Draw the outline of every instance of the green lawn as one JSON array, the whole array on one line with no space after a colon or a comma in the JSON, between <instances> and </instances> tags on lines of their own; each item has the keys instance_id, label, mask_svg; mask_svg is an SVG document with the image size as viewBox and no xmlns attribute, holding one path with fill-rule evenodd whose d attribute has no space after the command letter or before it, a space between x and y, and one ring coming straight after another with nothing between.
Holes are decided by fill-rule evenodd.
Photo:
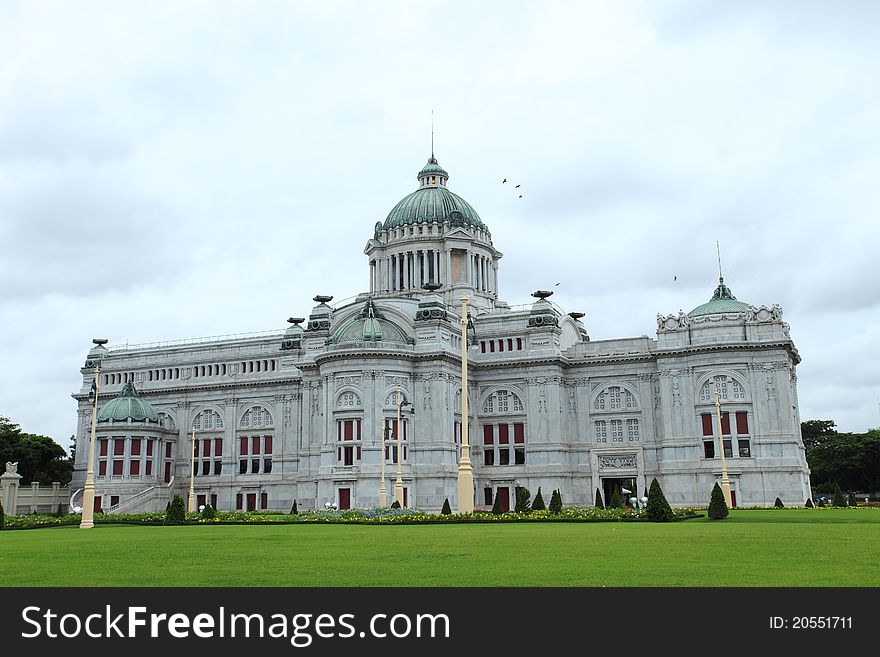
<instances>
[{"instance_id":1,"label":"green lawn","mask_svg":"<svg viewBox=\"0 0 880 657\"><path fill-rule=\"evenodd\" d=\"M734 510L726 521L693 520L666 524L618 522L426 525L420 526L304 525L145 527L101 525L89 531L71 527L0 532L0 586L592 586L880 586L880 509L824 510Z\"/></svg>"}]
</instances>

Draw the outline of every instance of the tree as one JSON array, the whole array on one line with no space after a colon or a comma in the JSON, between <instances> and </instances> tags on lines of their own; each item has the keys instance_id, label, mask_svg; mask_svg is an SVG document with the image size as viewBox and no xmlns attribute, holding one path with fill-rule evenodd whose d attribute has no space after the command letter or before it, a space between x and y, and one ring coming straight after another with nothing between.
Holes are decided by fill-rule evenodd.
<instances>
[{"instance_id":1,"label":"tree","mask_svg":"<svg viewBox=\"0 0 880 657\"><path fill-rule=\"evenodd\" d=\"M806 508L814 508L814 506L813 502L811 498L807 498L805 505Z\"/></svg>"},{"instance_id":2,"label":"tree","mask_svg":"<svg viewBox=\"0 0 880 657\"><path fill-rule=\"evenodd\" d=\"M392 503L392 504L390 508L395 509L400 509L401 507L400 503L396 500Z\"/></svg>"},{"instance_id":3,"label":"tree","mask_svg":"<svg viewBox=\"0 0 880 657\"><path fill-rule=\"evenodd\" d=\"M518 485L515 489L516 502L515 505L515 512L520 513L527 513L531 510L530 501L531 496L529 489Z\"/></svg>"},{"instance_id":4,"label":"tree","mask_svg":"<svg viewBox=\"0 0 880 657\"><path fill-rule=\"evenodd\" d=\"M784 504L783 503L779 497L777 497L774 504L774 508L784 508Z\"/></svg>"},{"instance_id":5,"label":"tree","mask_svg":"<svg viewBox=\"0 0 880 657\"><path fill-rule=\"evenodd\" d=\"M541 487L539 486L537 493L531 507L533 511L541 511L546 509L541 492Z\"/></svg>"},{"instance_id":6,"label":"tree","mask_svg":"<svg viewBox=\"0 0 880 657\"><path fill-rule=\"evenodd\" d=\"M57 507L56 511L54 515L57 517L60 517L64 515L63 508L62 504L60 502Z\"/></svg>"},{"instance_id":7,"label":"tree","mask_svg":"<svg viewBox=\"0 0 880 657\"><path fill-rule=\"evenodd\" d=\"M553 515L557 515L561 513L562 509L562 504L560 491L556 488L551 495L551 500L549 506L549 512Z\"/></svg>"},{"instance_id":8,"label":"tree","mask_svg":"<svg viewBox=\"0 0 880 657\"><path fill-rule=\"evenodd\" d=\"M836 483L832 502L832 506L837 507L846 507L846 499L839 485Z\"/></svg>"},{"instance_id":9,"label":"tree","mask_svg":"<svg viewBox=\"0 0 880 657\"><path fill-rule=\"evenodd\" d=\"M615 488L613 492L612 497L610 504L610 508L622 508L623 504L621 498L619 489Z\"/></svg>"},{"instance_id":10,"label":"tree","mask_svg":"<svg viewBox=\"0 0 880 657\"><path fill-rule=\"evenodd\" d=\"M36 481L43 485L50 485L56 481L63 485L69 484L72 476L73 464L67 457L65 450L50 437L22 432L20 427L5 417L0 417L0 463L11 462L18 462L18 474L22 475L21 485L28 485Z\"/></svg>"},{"instance_id":11,"label":"tree","mask_svg":"<svg viewBox=\"0 0 880 657\"><path fill-rule=\"evenodd\" d=\"M838 435L836 428L836 423L832 420L809 420L801 423L801 434L805 448L809 449L823 443L827 438Z\"/></svg>"},{"instance_id":12,"label":"tree","mask_svg":"<svg viewBox=\"0 0 880 657\"><path fill-rule=\"evenodd\" d=\"M164 524L169 525L183 525L186 521L186 514L184 501L182 496L176 494L169 504L168 509L165 514Z\"/></svg>"},{"instance_id":13,"label":"tree","mask_svg":"<svg viewBox=\"0 0 880 657\"><path fill-rule=\"evenodd\" d=\"M448 498L446 498L442 507L441 511L441 515L451 515L451 508L449 503Z\"/></svg>"},{"instance_id":14,"label":"tree","mask_svg":"<svg viewBox=\"0 0 880 657\"><path fill-rule=\"evenodd\" d=\"M647 515L650 520L656 522L664 522L674 520L674 514L662 491L659 482L654 478L650 486L649 490L647 506Z\"/></svg>"},{"instance_id":15,"label":"tree","mask_svg":"<svg viewBox=\"0 0 880 657\"><path fill-rule=\"evenodd\" d=\"M500 496L498 491L496 489L496 493L493 506L491 512L492 514L496 515L500 515L504 513L501 502Z\"/></svg>"},{"instance_id":16,"label":"tree","mask_svg":"<svg viewBox=\"0 0 880 657\"><path fill-rule=\"evenodd\" d=\"M290 513L292 515L298 515L297 501L294 498L292 505Z\"/></svg>"},{"instance_id":17,"label":"tree","mask_svg":"<svg viewBox=\"0 0 880 657\"><path fill-rule=\"evenodd\" d=\"M708 513L710 519L717 520L728 518L729 512L722 490L717 482L716 482L711 492Z\"/></svg>"},{"instance_id":18,"label":"tree","mask_svg":"<svg viewBox=\"0 0 880 657\"><path fill-rule=\"evenodd\" d=\"M599 488L597 488L595 498L595 507L601 509L605 508Z\"/></svg>"}]
</instances>

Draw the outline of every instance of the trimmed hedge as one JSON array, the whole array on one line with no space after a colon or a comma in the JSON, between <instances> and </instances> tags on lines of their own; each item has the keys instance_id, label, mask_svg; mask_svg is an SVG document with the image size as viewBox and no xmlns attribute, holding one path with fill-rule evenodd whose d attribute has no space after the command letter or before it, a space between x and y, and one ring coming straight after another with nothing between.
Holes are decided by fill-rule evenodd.
<instances>
[{"instance_id":1,"label":"trimmed hedge","mask_svg":"<svg viewBox=\"0 0 880 657\"><path fill-rule=\"evenodd\" d=\"M658 481L654 477L649 489L647 507L647 518L654 522L665 522L674 520L675 515L664 495Z\"/></svg>"},{"instance_id":2,"label":"trimmed hedge","mask_svg":"<svg viewBox=\"0 0 880 657\"><path fill-rule=\"evenodd\" d=\"M537 493L533 502L531 506L532 511L540 511L547 510L542 496L541 487L539 486Z\"/></svg>"},{"instance_id":3,"label":"trimmed hedge","mask_svg":"<svg viewBox=\"0 0 880 657\"><path fill-rule=\"evenodd\" d=\"M709 518L715 520L719 520L727 518L729 514L729 510L725 501L722 489L716 481L713 487L710 498L710 503L708 509Z\"/></svg>"}]
</instances>

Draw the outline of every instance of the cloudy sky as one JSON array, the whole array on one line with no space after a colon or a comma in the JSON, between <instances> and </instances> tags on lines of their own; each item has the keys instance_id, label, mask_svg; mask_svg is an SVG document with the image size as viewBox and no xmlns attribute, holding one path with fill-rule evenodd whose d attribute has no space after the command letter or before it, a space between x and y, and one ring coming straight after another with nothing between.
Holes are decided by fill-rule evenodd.
<instances>
[{"instance_id":1,"label":"cloudy sky","mask_svg":"<svg viewBox=\"0 0 880 657\"><path fill-rule=\"evenodd\" d=\"M0 355L6 371L0 384L0 414L66 445L75 427L74 391L92 338L107 336L114 345L284 328L290 315L308 316L315 293L347 298L369 288L364 243L398 200L416 187L415 175L429 155L432 109L437 160L451 173L450 187L476 207L501 252L500 296L513 304L528 302L534 289L551 287L564 310L581 310L593 340L655 333L657 313L684 312L709 299L717 282L716 239L721 243L725 279L739 299L755 304L780 303L803 361L798 371L802 419L833 418L844 431L880 426L880 377L875 349L880 342L880 289L875 271L880 231L880 77L879 2L502 2L13 2L0 5ZM519 199L503 178L522 185Z\"/></svg>"}]
</instances>

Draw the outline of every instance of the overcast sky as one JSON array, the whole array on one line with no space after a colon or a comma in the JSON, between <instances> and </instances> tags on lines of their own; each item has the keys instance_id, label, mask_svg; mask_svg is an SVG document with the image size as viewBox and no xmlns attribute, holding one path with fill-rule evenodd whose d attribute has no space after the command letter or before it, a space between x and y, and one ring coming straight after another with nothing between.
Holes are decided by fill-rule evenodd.
<instances>
[{"instance_id":1,"label":"overcast sky","mask_svg":"<svg viewBox=\"0 0 880 657\"><path fill-rule=\"evenodd\" d=\"M880 75L880 2L451 2L4 2L0 3L0 268L0 415L67 445L77 420L71 393L81 386L80 368L95 336L123 344L284 328L290 315L307 316L318 292L343 299L369 289L364 244L397 201L417 187L415 176L430 153L431 110L434 114L436 157L450 174L449 187L475 206L501 252L500 296L512 304L530 302L532 290L548 288L565 311L580 310L593 340L655 333L657 313L685 312L708 300L717 284L716 239L721 243L725 281L739 299L758 305L780 303L803 361L797 373L802 419L835 419L841 431L880 426L880 289L876 277L880 225Z\"/></svg>"}]
</instances>

